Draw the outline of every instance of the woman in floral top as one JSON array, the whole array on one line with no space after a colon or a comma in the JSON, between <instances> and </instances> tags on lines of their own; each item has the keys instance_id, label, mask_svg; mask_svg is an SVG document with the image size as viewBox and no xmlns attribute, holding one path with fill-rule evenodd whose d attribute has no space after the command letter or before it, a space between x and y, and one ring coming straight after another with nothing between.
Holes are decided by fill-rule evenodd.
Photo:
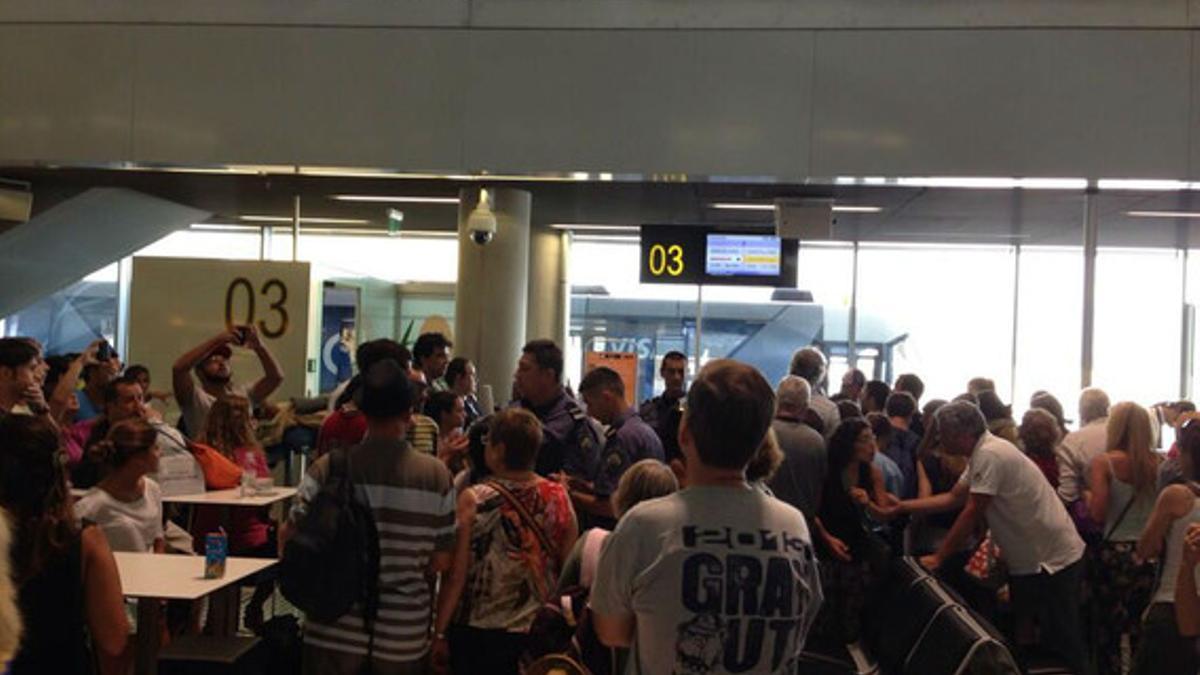
<instances>
[{"instance_id":1,"label":"woman in floral top","mask_svg":"<svg viewBox=\"0 0 1200 675\"><path fill-rule=\"evenodd\" d=\"M439 597L433 662L444 669L448 658L452 673L517 673L517 663L526 641L526 634L538 609L554 590L562 565L579 535L576 518L564 486L536 475L534 468L543 433L537 418L525 410L511 409L497 414L490 425L485 460L492 473L489 479L462 491L458 501L458 529L453 570Z\"/></svg>"}]
</instances>

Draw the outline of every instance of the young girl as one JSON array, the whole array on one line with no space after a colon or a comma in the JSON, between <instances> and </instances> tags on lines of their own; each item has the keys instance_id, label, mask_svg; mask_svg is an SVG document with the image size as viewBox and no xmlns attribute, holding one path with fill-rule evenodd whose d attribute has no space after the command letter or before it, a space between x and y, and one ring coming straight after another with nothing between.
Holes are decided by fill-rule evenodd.
<instances>
[{"instance_id":1,"label":"young girl","mask_svg":"<svg viewBox=\"0 0 1200 675\"><path fill-rule=\"evenodd\" d=\"M255 437L251 404L246 396L229 394L214 402L207 419L206 427L200 441L220 452L240 467L252 471L257 479L271 477L265 454ZM277 545L273 536L274 525L270 518L268 507L236 507L229 510L227 523L219 507L202 507L197 507L192 533L197 552L202 553L206 535L225 526L228 535L229 555L241 557L274 558L277 554ZM274 579L259 581L246 611L245 624L254 631L263 624L262 605L274 590Z\"/></svg>"},{"instance_id":2,"label":"young girl","mask_svg":"<svg viewBox=\"0 0 1200 675\"><path fill-rule=\"evenodd\" d=\"M113 551L161 553L165 551L163 528L161 491L156 482L146 475L158 472L159 454L156 430L140 417L119 422L110 429L105 439L92 448L98 459L107 469L103 478L74 504L74 510L77 518L95 523L104 533Z\"/></svg>"}]
</instances>

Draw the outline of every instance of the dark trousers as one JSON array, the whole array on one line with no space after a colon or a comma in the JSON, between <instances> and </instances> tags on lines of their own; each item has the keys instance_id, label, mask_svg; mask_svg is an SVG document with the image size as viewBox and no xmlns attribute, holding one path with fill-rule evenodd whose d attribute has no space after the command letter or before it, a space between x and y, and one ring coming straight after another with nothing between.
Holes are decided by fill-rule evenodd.
<instances>
[{"instance_id":1,"label":"dark trousers","mask_svg":"<svg viewBox=\"0 0 1200 675\"><path fill-rule=\"evenodd\" d=\"M485 630L457 624L451 626L448 634L451 672L455 675L469 675L486 673L490 675L518 675L519 671L518 665L519 659L526 646L527 638L526 633L516 633L500 630Z\"/></svg>"},{"instance_id":2,"label":"dark trousers","mask_svg":"<svg viewBox=\"0 0 1200 675\"><path fill-rule=\"evenodd\" d=\"M1088 675L1092 672L1089 662L1080 613L1081 598L1080 593L1084 571L1084 564L1081 560L1053 574L1012 575L1009 580L1013 613L1017 626L1026 621L1036 621L1041 629L1042 647L1056 654L1078 675Z\"/></svg>"}]
</instances>

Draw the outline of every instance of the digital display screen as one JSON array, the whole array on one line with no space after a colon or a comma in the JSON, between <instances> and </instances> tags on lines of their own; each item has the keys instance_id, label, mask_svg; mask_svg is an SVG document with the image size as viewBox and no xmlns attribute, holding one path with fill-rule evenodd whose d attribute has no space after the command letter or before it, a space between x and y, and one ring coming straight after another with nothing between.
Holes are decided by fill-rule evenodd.
<instances>
[{"instance_id":1,"label":"digital display screen","mask_svg":"<svg viewBox=\"0 0 1200 675\"><path fill-rule=\"evenodd\" d=\"M781 273L782 254L781 241L777 236L760 235L708 234L705 253L705 273L710 276L719 277L778 277Z\"/></svg>"}]
</instances>

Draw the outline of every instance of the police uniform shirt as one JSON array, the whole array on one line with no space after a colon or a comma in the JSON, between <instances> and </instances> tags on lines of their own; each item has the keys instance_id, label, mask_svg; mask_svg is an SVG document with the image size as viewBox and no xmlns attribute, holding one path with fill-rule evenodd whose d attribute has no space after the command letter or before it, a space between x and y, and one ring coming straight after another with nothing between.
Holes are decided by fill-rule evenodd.
<instances>
[{"instance_id":1,"label":"police uniform shirt","mask_svg":"<svg viewBox=\"0 0 1200 675\"><path fill-rule=\"evenodd\" d=\"M536 469L538 474L545 476L562 471L569 475L589 479L595 474L604 440L599 424L587 416L580 404L560 389L558 395L550 402L542 406L535 406L523 399L516 405L532 412L543 424L543 442L538 455Z\"/></svg>"},{"instance_id":2,"label":"police uniform shirt","mask_svg":"<svg viewBox=\"0 0 1200 675\"><path fill-rule=\"evenodd\" d=\"M598 496L606 497L615 492L619 479L628 468L637 462L646 459L655 459L661 462L665 460L664 450L658 434L630 407L619 414L605 432L606 440L599 467L599 471L594 481L594 493Z\"/></svg>"},{"instance_id":3,"label":"police uniform shirt","mask_svg":"<svg viewBox=\"0 0 1200 675\"><path fill-rule=\"evenodd\" d=\"M684 398L685 392L668 392L642 402L638 412L644 422L652 428L658 436L668 460L680 456L677 437L678 427L682 416L679 409L680 401Z\"/></svg>"}]
</instances>

